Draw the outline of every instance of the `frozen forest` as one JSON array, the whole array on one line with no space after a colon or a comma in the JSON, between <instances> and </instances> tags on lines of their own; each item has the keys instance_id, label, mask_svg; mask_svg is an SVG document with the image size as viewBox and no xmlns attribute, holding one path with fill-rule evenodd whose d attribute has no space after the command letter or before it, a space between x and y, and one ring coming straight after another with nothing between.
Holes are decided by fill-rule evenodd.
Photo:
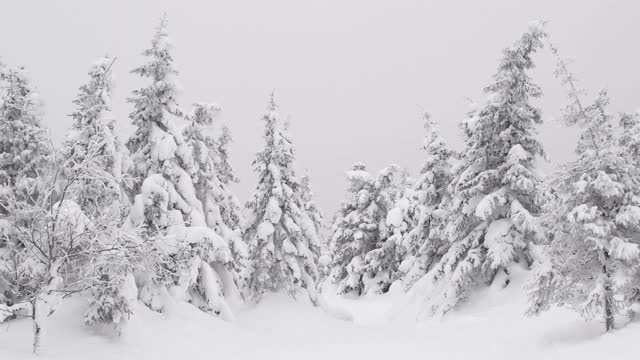
<instances>
[{"instance_id":1,"label":"frozen forest","mask_svg":"<svg viewBox=\"0 0 640 360\"><path fill-rule=\"evenodd\" d=\"M381 168L353 155L351 165L341 169L340 201L327 208L318 189L323 188L312 163L298 152L297 134L302 126L284 105L291 104L277 87L263 89L263 100L252 121L261 131L228 126L223 98L189 102L183 76L199 76L193 67L180 68L180 57L199 56L198 48L217 45L206 33L200 39L173 38L172 12L166 12L147 33L148 42L138 44L137 65L117 74L118 54L99 54L83 67L84 81L55 84L76 90L63 140L53 139L51 129L62 125L48 119L47 99L39 93L39 76L17 63L0 58L0 359L27 359L36 356L53 359L205 359L329 359L427 358L444 359L632 359L640 326L640 109L618 110L611 105L617 94L605 88L594 92L582 78L580 58L572 60L545 20L523 23L496 52L492 70L476 69L485 83L460 119L445 119L425 106L417 109L410 133L387 132L384 136L419 143L413 165L401 158ZM551 163L540 129L549 122L578 134L567 160ZM538 104L547 94L538 79L545 70L561 91L555 110L543 111ZM235 157L234 140L252 135L251 161L244 164ZM353 146L368 145L368 128L359 128L350 135ZM336 139L325 137L314 152L329 152ZM134 77L135 87L118 86L119 78ZM458 125L457 135L442 129L451 120ZM238 168L251 167L251 178L239 177ZM198 82L215 84L217 79L201 76Z\"/></svg>"}]
</instances>

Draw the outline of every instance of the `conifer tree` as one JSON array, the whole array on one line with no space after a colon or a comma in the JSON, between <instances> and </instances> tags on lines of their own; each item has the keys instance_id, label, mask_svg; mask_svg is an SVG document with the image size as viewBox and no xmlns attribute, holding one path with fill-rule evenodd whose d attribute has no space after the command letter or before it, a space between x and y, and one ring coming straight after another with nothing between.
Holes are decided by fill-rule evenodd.
<instances>
[{"instance_id":1,"label":"conifer tree","mask_svg":"<svg viewBox=\"0 0 640 360\"><path fill-rule=\"evenodd\" d=\"M75 201L82 209L85 214L91 216L113 206L117 208L126 204L124 189L125 181L123 174L123 168L128 166L126 152L118 138L115 127L115 121L111 112L111 100L113 88L113 77L111 68L115 59L105 57L97 61L89 72L89 82L80 87L78 97L73 101L77 107L76 111L71 115L74 121L72 127L63 146L62 156L72 163L82 163L85 159L89 150L89 146L92 141L96 142L100 145L94 164L96 176L88 179L86 183L79 182L74 184L74 189L70 189ZM66 168L73 169L73 165Z\"/></svg>"},{"instance_id":2,"label":"conifer tree","mask_svg":"<svg viewBox=\"0 0 640 360\"><path fill-rule=\"evenodd\" d=\"M230 130L226 125L222 125L220 134L217 139L216 144L217 151L216 154L216 172L224 188L229 189L225 193L226 197L219 199L224 204L221 208L221 215L227 225L234 229L242 228L244 223L240 202L230 189L232 183L236 183L240 180L235 174L232 166L229 161L229 146L232 141Z\"/></svg>"},{"instance_id":3,"label":"conifer tree","mask_svg":"<svg viewBox=\"0 0 640 360\"><path fill-rule=\"evenodd\" d=\"M51 165L51 149L46 131L41 124L41 106L37 92L32 87L28 80L24 69L9 69L4 72L3 98L0 104L0 162L0 183L11 188L21 185L28 193L30 185L39 176Z\"/></svg>"},{"instance_id":4,"label":"conifer tree","mask_svg":"<svg viewBox=\"0 0 640 360\"><path fill-rule=\"evenodd\" d=\"M198 226L205 224L201 203L196 198L192 180L196 175L196 167L190 150L175 123L183 114L177 102L178 91L177 72L173 66L173 59L170 52L171 48L167 32L167 18L163 17L154 35L151 48L144 51L143 55L149 58L149 62L133 70L133 73L152 81L149 86L135 91L129 100L134 106L134 110L130 115L136 130L127 143L134 165L132 173L141 180L135 190L144 192L145 182L150 186L153 181L158 186L166 188L165 192L172 193L168 198L162 199L153 196L152 202L169 202L168 209L175 209L179 211L184 221L191 225ZM166 226L166 214L156 214L146 218L148 231L161 229ZM150 177L156 179L147 182Z\"/></svg>"},{"instance_id":5,"label":"conifer tree","mask_svg":"<svg viewBox=\"0 0 640 360\"><path fill-rule=\"evenodd\" d=\"M244 237L250 248L250 264L248 285L251 296L255 299L259 299L265 291L283 289L295 296L301 291L306 292L312 302L316 301L316 282L318 278L317 260L319 255L320 241L313 221L305 209L299 181L294 171L294 149L288 134L287 127L280 118L273 93L263 118L265 125L265 148L259 152L253 163L255 171L258 175L258 184L246 207L249 213Z\"/></svg>"},{"instance_id":6,"label":"conifer tree","mask_svg":"<svg viewBox=\"0 0 640 360\"><path fill-rule=\"evenodd\" d=\"M22 241L19 237L11 235L14 224L6 219L11 219L9 199L16 199L23 201L29 201L32 205L38 196L38 178L46 173L51 167L53 158L51 152L51 148L46 131L41 125L41 104L37 93L29 82L24 69L15 70L2 67L0 71L0 211L1 233L12 236L0 236L0 251L6 247L20 247L20 243L8 244L7 241L16 242ZM12 303L16 301L11 293L6 290L6 285L0 279L0 303Z\"/></svg>"},{"instance_id":7,"label":"conifer tree","mask_svg":"<svg viewBox=\"0 0 640 360\"><path fill-rule=\"evenodd\" d=\"M488 101L482 106L473 110L462 124L465 136L465 148L461 155L461 160L454 170L450 189L452 198L445 233L450 243L449 249L440 261L421 280L426 289L429 306L427 313L444 313L451 309L477 285L489 282L500 282L503 287L509 283L509 270L512 264L528 259L528 244L536 235L535 216L538 210L535 200L536 189L540 182L540 178L535 169L536 158L544 155L541 143L535 138L536 128L542 121L540 113L529 101L541 95L540 89L526 73L535 66L531 57L542 46L542 40L546 35L539 25L533 25L521 38L503 52L503 57L491 84L484 89Z\"/></svg>"},{"instance_id":8,"label":"conifer tree","mask_svg":"<svg viewBox=\"0 0 640 360\"><path fill-rule=\"evenodd\" d=\"M349 185L347 197L340 207L332 228L330 253L332 257L330 280L338 286L337 290L339 294L351 294L360 295L370 291L377 292L386 292L393 280L393 276L398 264L394 261L388 261L389 257L394 258L395 242L385 243L392 233L387 223L387 214L394 206L394 192L393 181L398 171L397 166L391 166L382 170L376 178L366 171L365 165L357 162L347 174Z\"/></svg>"},{"instance_id":9,"label":"conifer tree","mask_svg":"<svg viewBox=\"0 0 640 360\"><path fill-rule=\"evenodd\" d=\"M151 47L142 53L149 59L147 63L133 70L133 73L150 80L150 85L135 91L129 100L135 108L130 116L137 129L127 143L134 164L133 175L142 181L133 189L137 193L129 217L129 223L133 226L143 226L145 239L153 241L158 261L154 271L136 280L141 285L140 298L151 308L162 311L170 299L167 287L173 297L193 302L203 310L229 318L232 316L223 298L222 286L211 268L214 263L227 264L231 261L231 254L226 242L207 225L202 204L197 196L194 184L198 182L198 168L191 148L175 124L184 116L177 102L178 87L167 29L166 15L161 20L152 40Z\"/></svg>"},{"instance_id":10,"label":"conifer tree","mask_svg":"<svg viewBox=\"0 0 640 360\"><path fill-rule=\"evenodd\" d=\"M419 177L413 187L412 196L410 203L415 224L406 235L404 246L408 254L402 265L407 274L403 280L405 288L409 288L418 280L428 272L434 263L436 263L446 249L448 242L443 234L447 215L446 208L450 199L447 187L451 179L451 166L450 161L454 154L448 149L444 140L440 135L438 126L426 112L424 116L426 133L422 149L425 153L425 159Z\"/></svg>"},{"instance_id":11,"label":"conifer tree","mask_svg":"<svg viewBox=\"0 0 640 360\"><path fill-rule=\"evenodd\" d=\"M183 132L185 138L192 150L197 169L195 188L197 197L203 205L206 223L211 228L227 242L231 251L233 260L230 264L236 283L240 283L240 274L245 266L245 261L248 255L246 245L242 240L239 218L239 207L237 199L229 187L229 182L235 180L228 158L227 146L230 136L228 130L223 130L223 134L215 140L210 134L215 120L221 108L216 104L195 103L192 111L187 118L187 125Z\"/></svg>"},{"instance_id":12,"label":"conifer tree","mask_svg":"<svg viewBox=\"0 0 640 360\"><path fill-rule=\"evenodd\" d=\"M368 252L364 258L365 288L364 293L384 293L389 290L393 282L403 278L405 274L401 265L410 255L410 250L405 242L410 230L415 227L414 209L411 208L410 198L414 197L414 192L410 185L412 181L406 169L399 173L398 166L392 165L379 173L376 183L378 190L378 200L380 204L385 204L383 209L385 214L384 222L374 249Z\"/></svg>"},{"instance_id":13,"label":"conifer tree","mask_svg":"<svg viewBox=\"0 0 640 360\"><path fill-rule=\"evenodd\" d=\"M567 69L567 62L559 58L557 75L568 89L569 103L563 117L567 124L580 126L582 130L576 151L578 156L576 160L565 165L548 183L548 199L543 218L546 231L546 242L538 248L532 279L529 284L530 314L536 314L549 309L551 305L566 306L573 309L586 319L597 317L603 318L606 331L613 330L615 317L628 311L637 289L637 268L640 263L640 173L637 169L638 159L634 149L638 141L628 135L638 132L637 125L632 118L623 117L622 127L630 133L617 136L612 116L605 110L610 101L605 91L601 91L591 106L583 106L580 97L583 92L576 88L573 76Z\"/></svg>"},{"instance_id":14,"label":"conifer tree","mask_svg":"<svg viewBox=\"0 0 640 360\"><path fill-rule=\"evenodd\" d=\"M323 217L323 213L314 200L314 193L312 189L310 184L311 180L307 171L300 179L301 197L304 204L304 208L314 224L315 229L321 242L324 243L324 238L323 233L326 227Z\"/></svg>"},{"instance_id":15,"label":"conifer tree","mask_svg":"<svg viewBox=\"0 0 640 360\"><path fill-rule=\"evenodd\" d=\"M216 162L220 180L226 185L230 185L232 183L236 183L240 180L235 174L232 166L229 161L229 146L233 140L231 134L229 127L226 125L222 125L221 127L219 136L217 137L216 146L218 156L217 157Z\"/></svg>"}]
</instances>

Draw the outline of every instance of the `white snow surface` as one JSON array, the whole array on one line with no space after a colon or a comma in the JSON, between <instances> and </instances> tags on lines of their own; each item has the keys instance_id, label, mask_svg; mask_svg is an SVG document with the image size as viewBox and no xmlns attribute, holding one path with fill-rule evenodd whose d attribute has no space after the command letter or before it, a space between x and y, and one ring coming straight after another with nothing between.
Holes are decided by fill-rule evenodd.
<instances>
[{"instance_id":1,"label":"white snow surface","mask_svg":"<svg viewBox=\"0 0 640 360\"><path fill-rule=\"evenodd\" d=\"M515 274L513 283L505 289L489 288L476 294L461 308L456 310L443 319L434 319L416 325L414 309L419 305L393 287L390 293L383 295L367 295L360 299L347 299L331 295L320 298L320 308L282 294L267 294L258 305L245 306L234 303L235 321L230 322L205 314L190 304L175 302L165 315L150 311L141 304L120 338L109 338L83 325L81 314L87 305L85 300L78 298L66 299L61 308L49 318L49 331L40 356L31 355L31 323L28 318L0 324L0 359L63 359L67 360L102 359L206 359L210 358L241 359L415 359L419 358L496 360L505 359L613 359L620 360L637 358L636 342L640 334L640 324L632 323L609 334L603 334L603 325L597 321L585 323L570 312L556 309L536 318L526 318L523 314L526 302L522 286L524 273Z\"/></svg>"},{"instance_id":2,"label":"white snow surface","mask_svg":"<svg viewBox=\"0 0 640 360\"><path fill-rule=\"evenodd\" d=\"M399 207L394 207L394 208L390 210L387 214L386 219L386 224L389 225L396 227L400 227L402 224L403 220L402 209Z\"/></svg>"}]
</instances>

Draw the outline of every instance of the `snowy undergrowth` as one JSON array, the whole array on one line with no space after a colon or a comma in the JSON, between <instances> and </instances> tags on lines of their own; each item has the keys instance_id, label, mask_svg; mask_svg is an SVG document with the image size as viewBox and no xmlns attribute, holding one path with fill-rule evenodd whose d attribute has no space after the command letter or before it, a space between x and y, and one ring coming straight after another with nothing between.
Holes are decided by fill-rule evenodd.
<instances>
[{"instance_id":1,"label":"snowy undergrowth","mask_svg":"<svg viewBox=\"0 0 640 360\"><path fill-rule=\"evenodd\" d=\"M41 358L74 360L87 358L88 353L92 359L203 359L215 354L217 358L244 359L380 359L422 356L439 359L467 359L473 354L475 359L632 359L632 346L640 334L640 325L635 322L609 334L602 334L602 324L597 322L586 324L569 311L554 310L535 318L525 318L526 299L521 289L525 274L515 274L513 283L506 289L489 288L477 293L463 306L440 320L431 319L418 325L414 322L416 303L395 291L379 296L366 296L358 300L332 296L321 299L321 309L283 294L266 294L259 305L245 307L233 306L237 314L236 322L230 323L206 314L186 303L173 303L166 315L152 312L140 304L128 327L119 339L105 337L86 327L78 316L87 306L83 299L70 299L51 317ZM31 321L24 319L0 325L0 359L31 359Z\"/></svg>"}]
</instances>

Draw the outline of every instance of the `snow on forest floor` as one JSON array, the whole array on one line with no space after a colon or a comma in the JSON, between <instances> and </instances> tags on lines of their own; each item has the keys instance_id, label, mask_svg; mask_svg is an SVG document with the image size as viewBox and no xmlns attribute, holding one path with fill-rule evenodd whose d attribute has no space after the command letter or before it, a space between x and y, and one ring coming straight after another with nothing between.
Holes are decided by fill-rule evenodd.
<instances>
[{"instance_id":1,"label":"snow on forest floor","mask_svg":"<svg viewBox=\"0 0 640 360\"><path fill-rule=\"evenodd\" d=\"M637 359L636 343L640 335L640 323L633 323L610 334L602 334L603 325L597 322L585 323L570 312L555 310L536 318L524 317L525 299L518 283L504 290L488 289L474 296L468 304L443 320L431 320L416 326L410 305L400 305L400 315L396 304L406 303L401 295L390 294L355 300L332 297L324 299L322 306L327 312L281 294L268 294L259 305L238 310L236 322L228 323L204 314L188 304L175 304L167 315L155 313L141 306L123 336L115 340L95 333L82 324L81 314L86 304L82 299L69 299L50 319L41 359L63 359L68 360L99 359L197 359L214 358L237 359L372 359L406 358L463 359L517 359ZM26 319L0 325L0 359L31 359L31 322ZM388 314L396 314L390 321Z\"/></svg>"}]
</instances>

